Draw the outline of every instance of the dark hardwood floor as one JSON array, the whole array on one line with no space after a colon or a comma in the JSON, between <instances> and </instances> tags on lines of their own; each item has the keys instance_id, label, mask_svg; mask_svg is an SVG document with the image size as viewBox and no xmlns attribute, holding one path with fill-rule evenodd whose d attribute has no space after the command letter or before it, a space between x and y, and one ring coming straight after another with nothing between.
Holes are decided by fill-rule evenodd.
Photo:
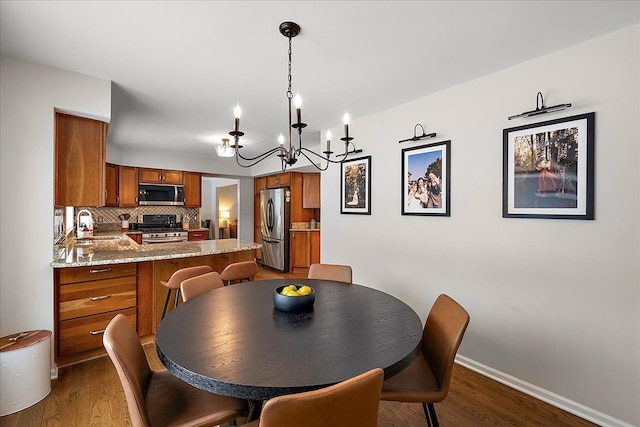
<instances>
[{"instance_id":1,"label":"dark hardwood floor","mask_svg":"<svg viewBox=\"0 0 640 427\"><path fill-rule=\"evenodd\" d=\"M123 391L114 367L107 356L60 368L59 378L52 383L52 392L40 402L22 411L0 418L0 425L4 427L53 426L67 427L74 426L124 426L131 425ZM435 405L440 423L443 427L450 426L534 426L575 427L596 425L494 381L456 364L449 394L445 401ZM379 416L379 427L417 426L422 427L427 425L420 404L408 404L392 402L381 402ZM162 369L155 351L154 343L147 343L144 348L153 369ZM256 279L284 277L276 272L261 269ZM287 275L287 277L304 277L304 275Z\"/></svg>"}]
</instances>

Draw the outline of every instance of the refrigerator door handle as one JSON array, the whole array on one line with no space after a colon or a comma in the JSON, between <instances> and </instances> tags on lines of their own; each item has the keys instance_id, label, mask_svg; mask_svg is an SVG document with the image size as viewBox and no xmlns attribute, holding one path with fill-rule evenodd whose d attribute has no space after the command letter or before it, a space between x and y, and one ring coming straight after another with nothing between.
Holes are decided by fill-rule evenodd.
<instances>
[{"instance_id":1,"label":"refrigerator door handle","mask_svg":"<svg viewBox=\"0 0 640 427\"><path fill-rule=\"evenodd\" d=\"M274 210L274 206L273 199L269 198L267 205L267 227L270 232L274 231L273 230L274 222L274 214L275 214Z\"/></svg>"}]
</instances>

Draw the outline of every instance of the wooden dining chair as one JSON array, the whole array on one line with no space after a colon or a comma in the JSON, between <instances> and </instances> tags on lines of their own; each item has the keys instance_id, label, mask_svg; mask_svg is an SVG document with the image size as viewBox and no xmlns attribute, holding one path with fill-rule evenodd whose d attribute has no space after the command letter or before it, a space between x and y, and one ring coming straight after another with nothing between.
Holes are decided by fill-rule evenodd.
<instances>
[{"instance_id":1,"label":"wooden dining chair","mask_svg":"<svg viewBox=\"0 0 640 427\"><path fill-rule=\"evenodd\" d=\"M258 271L258 264L254 261L242 261L230 264L222 271L221 276L222 280L228 285L230 285L236 281L241 282L244 280L251 281Z\"/></svg>"},{"instance_id":2,"label":"wooden dining chair","mask_svg":"<svg viewBox=\"0 0 640 427\"><path fill-rule=\"evenodd\" d=\"M269 400L265 403L259 419L245 426L250 427L344 427L373 427L377 426L380 392L384 375L383 369L376 368L339 383L322 389L276 397Z\"/></svg>"},{"instance_id":3,"label":"wooden dining chair","mask_svg":"<svg viewBox=\"0 0 640 427\"><path fill-rule=\"evenodd\" d=\"M124 390L131 422L134 427L157 427L215 425L236 420L247 416L247 403L243 400L219 395L193 387L174 376L166 370L154 371L150 368L142 346L133 326L124 315L118 314L108 323L103 336L103 344L116 369Z\"/></svg>"},{"instance_id":4,"label":"wooden dining chair","mask_svg":"<svg viewBox=\"0 0 640 427\"><path fill-rule=\"evenodd\" d=\"M442 294L436 299L425 323L420 354L414 359L410 365L384 382L381 396L381 400L415 403L422 403L428 426L439 426L435 410L434 404L443 401L446 397L449 390L455 357L470 319L469 315L465 309L449 296Z\"/></svg>"},{"instance_id":5,"label":"wooden dining chair","mask_svg":"<svg viewBox=\"0 0 640 427\"><path fill-rule=\"evenodd\" d=\"M175 271L168 280L159 282L168 289L167 295L162 313L161 319L165 317L172 291L176 289L174 307L177 307L180 291L180 285L184 280L213 271L211 267L207 265L200 266L188 267Z\"/></svg>"},{"instance_id":6,"label":"wooden dining chair","mask_svg":"<svg viewBox=\"0 0 640 427\"><path fill-rule=\"evenodd\" d=\"M311 264L308 275L308 279L320 279L337 281L352 284L352 270L350 266L346 265L322 264L317 263L315 264Z\"/></svg>"},{"instance_id":7,"label":"wooden dining chair","mask_svg":"<svg viewBox=\"0 0 640 427\"><path fill-rule=\"evenodd\" d=\"M225 286L218 272L210 272L184 280L180 285L180 289L183 301L185 302L204 293Z\"/></svg>"}]
</instances>

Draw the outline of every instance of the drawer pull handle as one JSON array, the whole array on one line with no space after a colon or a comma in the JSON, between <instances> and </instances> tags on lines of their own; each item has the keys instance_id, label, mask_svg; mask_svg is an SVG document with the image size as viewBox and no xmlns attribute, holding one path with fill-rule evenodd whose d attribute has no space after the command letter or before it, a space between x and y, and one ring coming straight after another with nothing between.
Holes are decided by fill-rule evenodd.
<instances>
[{"instance_id":1,"label":"drawer pull handle","mask_svg":"<svg viewBox=\"0 0 640 427\"><path fill-rule=\"evenodd\" d=\"M111 270L111 268L105 268L103 269L94 269L90 270L90 273L93 274L97 273L110 272Z\"/></svg>"},{"instance_id":2,"label":"drawer pull handle","mask_svg":"<svg viewBox=\"0 0 640 427\"><path fill-rule=\"evenodd\" d=\"M111 297L112 296L111 294L107 294L107 295L92 297L88 298L92 301L97 301L106 299Z\"/></svg>"},{"instance_id":3,"label":"drawer pull handle","mask_svg":"<svg viewBox=\"0 0 640 427\"><path fill-rule=\"evenodd\" d=\"M93 335L99 335L104 333L105 331L105 329L101 330L95 331L90 331L90 334Z\"/></svg>"}]
</instances>

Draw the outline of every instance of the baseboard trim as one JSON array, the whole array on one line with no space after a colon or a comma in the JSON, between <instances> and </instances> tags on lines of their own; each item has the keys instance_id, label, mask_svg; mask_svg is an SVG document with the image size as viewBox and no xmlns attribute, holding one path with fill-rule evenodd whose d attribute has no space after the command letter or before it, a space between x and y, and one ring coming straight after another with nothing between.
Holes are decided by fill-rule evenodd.
<instances>
[{"instance_id":1,"label":"baseboard trim","mask_svg":"<svg viewBox=\"0 0 640 427\"><path fill-rule=\"evenodd\" d=\"M58 378L58 368L57 364L54 363L51 367L50 370L50 376L51 380L59 379Z\"/></svg>"},{"instance_id":2,"label":"baseboard trim","mask_svg":"<svg viewBox=\"0 0 640 427\"><path fill-rule=\"evenodd\" d=\"M604 427L635 427L623 421L610 416L542 388L480 363L461 355L456 355L456 363L503 384L575 415Z\"/></svg>"}]
</instances>

